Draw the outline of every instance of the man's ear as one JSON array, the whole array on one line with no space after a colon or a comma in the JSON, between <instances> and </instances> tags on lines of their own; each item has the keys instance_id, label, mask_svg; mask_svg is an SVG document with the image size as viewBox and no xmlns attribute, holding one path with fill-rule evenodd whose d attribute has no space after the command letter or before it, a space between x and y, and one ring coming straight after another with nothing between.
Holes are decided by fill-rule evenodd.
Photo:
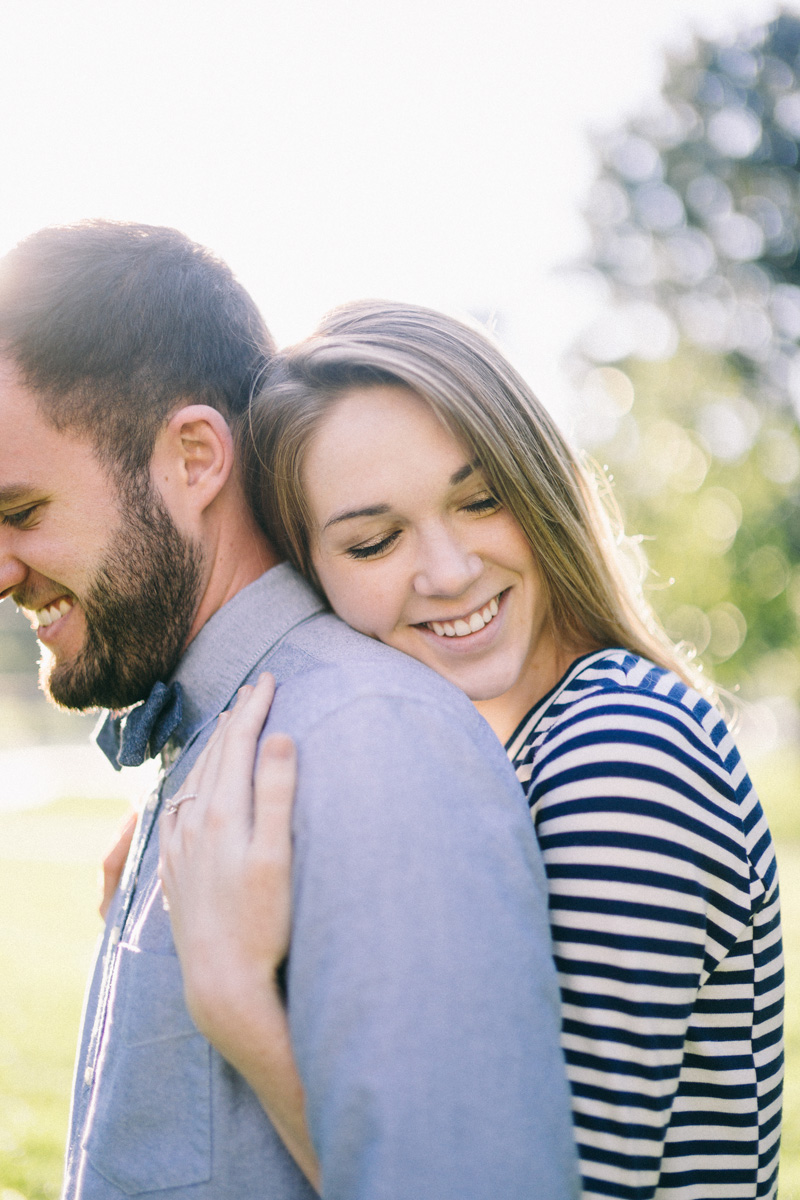
<instances>
[{"instance_id":1,"label":"man's ear","mask_svg":"<svg viewBox=\"0 0 800 1200\"><path fill-rule=\"evenodd\" d=\"M230 477L234 464L233 437L228 423L219 411L208 405L196 404L185 406L175 412L157 438L151 466L153 481L173 512L181 511L198 516L213 502Z\"/></svg>"}]
</instances>

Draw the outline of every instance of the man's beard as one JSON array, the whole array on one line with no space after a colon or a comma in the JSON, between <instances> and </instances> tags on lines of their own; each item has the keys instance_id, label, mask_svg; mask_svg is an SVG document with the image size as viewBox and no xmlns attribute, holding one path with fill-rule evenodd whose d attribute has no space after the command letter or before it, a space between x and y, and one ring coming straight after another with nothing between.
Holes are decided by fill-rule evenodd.
<instances>
[{"instance_id":1,"label":"man's beard","mask_svg":"<svg viewBox=\"0 0 800 1200\"><path fill-rule=\"evenodd\" d=\"M123 495L123 516L112 545L86 595L79 598L86 622L86 642L76 659L60 663L45 650L40 667L40 685L55 703L68 709L125 708L147 697L155 682L168 679L182 656L199 599L203 560L202 547L179 532L163 502L149 484Z\"/></svg>"}]
</instances>

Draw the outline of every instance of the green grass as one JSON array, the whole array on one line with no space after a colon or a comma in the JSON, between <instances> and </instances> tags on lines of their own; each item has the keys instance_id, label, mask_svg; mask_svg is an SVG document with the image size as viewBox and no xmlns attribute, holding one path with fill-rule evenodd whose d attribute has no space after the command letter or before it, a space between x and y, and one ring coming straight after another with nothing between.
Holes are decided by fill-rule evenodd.
<instances>
[{"instance_id":1,"label":"green grass","mask_svg":"<svg viewBox=\"0 0 800 1200\"><path fill-rule=\"evenodd\" d=\"M115 835L125 806L119 803L74 801L55 804L43 809L0 817L0 1009L0 1200L54 1200L59 1195L72 1069L84 987L101 923L96 911L98 864Z\"/></svg>"},{"instance_id":2,"label":"green grass","mask_svg":"<svg viewBox=\"0 0 800 1200\"><path fill-rule=\"evenodd\" d=\"M113 840L125 807L118 802L64 801L42 809L0 816L0 1168L0 1200L56 1200L59 1194L72 1068L84 986L101 923L96 913L98 863ZM780 1200L800 1200L800 1015L795 997L800 966L800 752L785 752L755 765L753 773L778 843L789 995L787 1010L787 1067Z\"/></svg>"},{"instance_id":3,"label":"green grass","mask_svg":"<svg viewBox=\"0 0 800 1200\"><path fill-rule=\"evenodd\" d=\"M779 1194L781 1200L800 1200L800 1010L797 999L800 982L800 749L789 749L751 764L752 777L761 797L777 847L780 879L787 988L786 1011L786 1070Z\"/></svg>"}]
</instances>

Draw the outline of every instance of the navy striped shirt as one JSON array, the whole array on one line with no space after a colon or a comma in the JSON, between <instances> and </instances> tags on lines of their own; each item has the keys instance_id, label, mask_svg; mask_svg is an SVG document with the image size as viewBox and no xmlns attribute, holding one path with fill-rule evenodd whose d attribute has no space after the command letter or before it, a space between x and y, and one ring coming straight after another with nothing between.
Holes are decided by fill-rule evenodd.
<instances>
[{"instance_id":1,"label":"navy striped shirt","mask_svg":"<svg viewBox=\"0 0 800 1200\"><path fill-rule=\"evenodd\" d=\"M673 674L623 650L604 650L577 659L560 683L532 709L506 746L528 797L548 876L552 929L563 1007L562 1031L585 1196L634 1200L733 1200L776 1196L781 1113L783 972L776 859L765 817L727 727L716 709Z\"/></svg>"}]
</instances>

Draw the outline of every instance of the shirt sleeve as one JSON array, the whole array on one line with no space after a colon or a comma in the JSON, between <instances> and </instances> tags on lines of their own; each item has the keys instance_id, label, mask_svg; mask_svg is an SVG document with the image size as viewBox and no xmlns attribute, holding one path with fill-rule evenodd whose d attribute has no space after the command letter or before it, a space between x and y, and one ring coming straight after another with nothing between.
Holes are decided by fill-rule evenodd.
<instances>
[{"instance_id":1,"label":"shirt sleeve","mask_svg":"<svg viewBox=\"0 0 800 1200\"><path fill-rule=\"evenodd\" d=\"M558 993L551 953L544 875L525 800L499 744L470 708L454 710L412 699L373 695L354 699L319 719L300 739L300 781L295 810L294 918L288 981L290 1023L326 1200L567 1200L579 1191L568 1093L559 1041Z\"/></svg>"},{"instance_id":2,"label":"shirt sleeve","mask_svg":"<svg viewBox=\"0 0 800 1200\"><path fill-rule=\"evenodd\" d=\"M719 748L687 709L660 698L599 694L576 705L550 732L537 755L528 795L549 880L554 951L562 990L563 1040L571 1085L585 1196L638 1196L702 1194L704 1186L731 1184L732 1173L751 1179L758 1166L758 1030L759 986L754 966L753 914L766 903L777 921L777 882L772 865L761 879L748 854L748 837L766 863L771 846L760 806L729 737Z\"/></svg>"}]
</instances>

